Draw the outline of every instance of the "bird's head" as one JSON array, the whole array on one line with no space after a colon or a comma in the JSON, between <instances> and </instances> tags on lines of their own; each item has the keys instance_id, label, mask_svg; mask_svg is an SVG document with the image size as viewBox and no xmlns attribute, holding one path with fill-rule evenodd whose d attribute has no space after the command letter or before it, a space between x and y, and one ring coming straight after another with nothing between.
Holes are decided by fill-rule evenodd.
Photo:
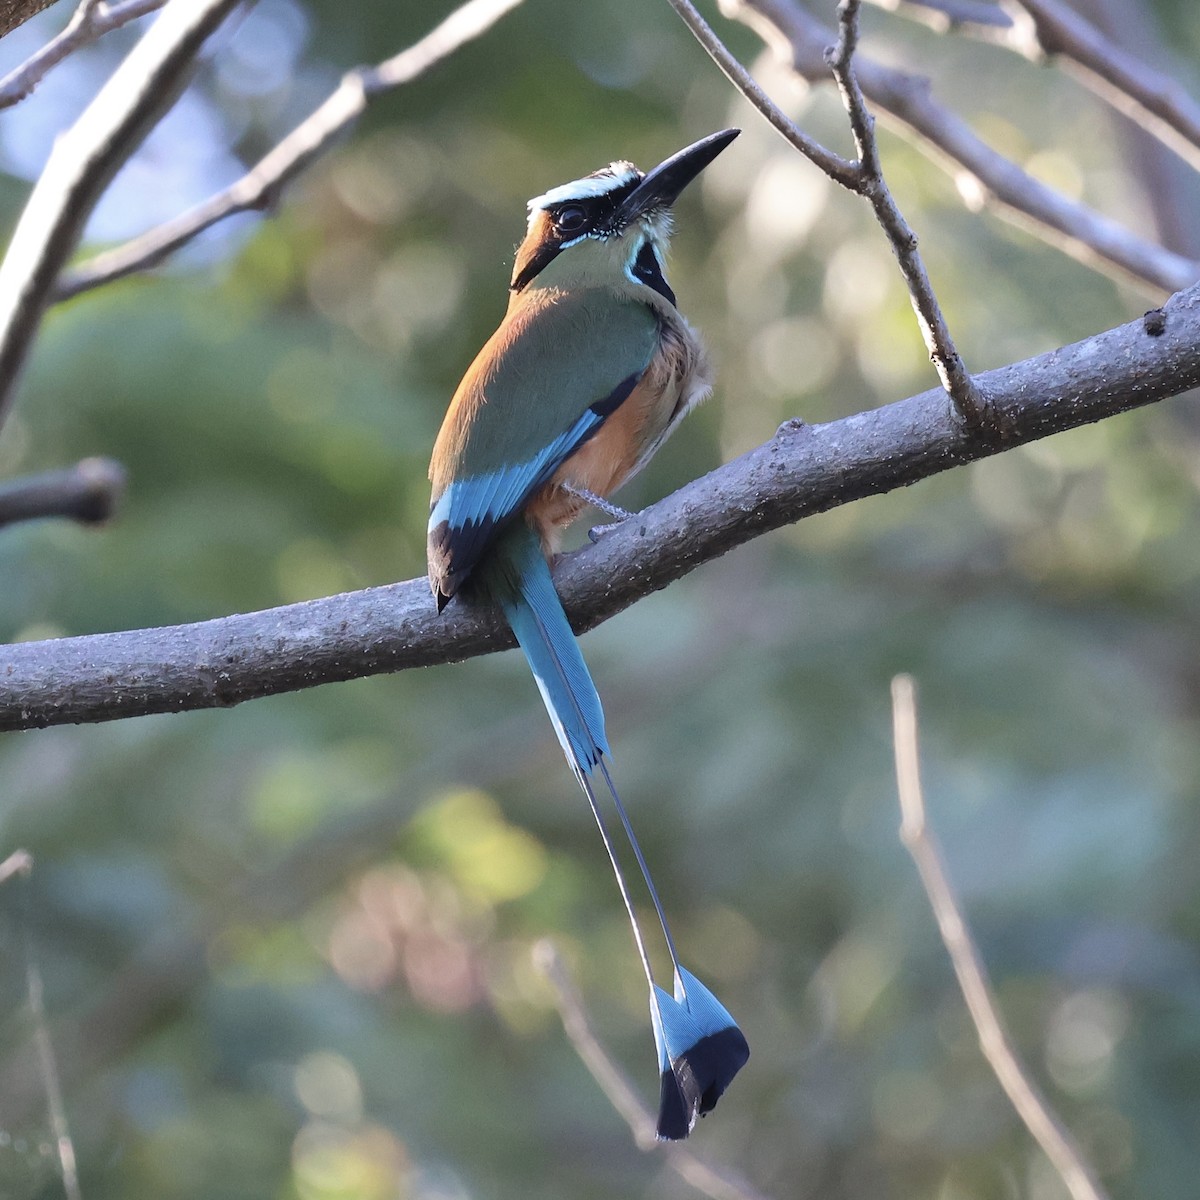
<instances>
[{"instance_id":1,"label":"bird's head","mask_svg":"<svg viewBox=\"0 0 1200 1200\"><path fill-rule=\"evenodd\" d=\"M606 272L618 272L635 284L649 286L674 305L675 298L664 277L664 254L671 230L671 208L683 190L741 131L737 129L727 129L708 136L681 150L644 175L630 162L614 162L582 178L553 188L529 201L529 228L517 252L510 289L518 294L535 281L568 287L592 280L602 282Z\"/></svg>"}]
</instances>

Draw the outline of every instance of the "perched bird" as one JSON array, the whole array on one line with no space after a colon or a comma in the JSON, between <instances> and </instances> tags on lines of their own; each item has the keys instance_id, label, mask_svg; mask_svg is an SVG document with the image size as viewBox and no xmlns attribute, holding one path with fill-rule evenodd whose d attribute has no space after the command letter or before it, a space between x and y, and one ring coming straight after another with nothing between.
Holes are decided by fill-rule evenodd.
<instances>
[{"instance_id":1,"label":"perched bird","mask_svg":"<svg viewBox=\"0 0 1200 1200\"><path fill-rule=\"evenodd\" d=\"M600 701L552 582L547 559L557 551L562 531L589 503L623 516L604 499L645 465L683 417L711 388L711 372L703 345L680 313L664 272L672 205L682 191L737 135L733 128L700 139L644 175L629 162L616 162L530 200L527 235L517 251L506 316L460 382L437 438L431 462L432 498L428 534L429 577L439 611L454 597L500 606L529 662L564 753L588 799L612 863L650 990L650 1010L661 1072L659 1138L683 1139L718 1099L750 1054L745 1037L713 993L681 966L659 897L607 766L608 746ZM672 966L672 993L656 986L634 904L592 785L602 778L632 847L659 918Z\"/></svg>"}]
</instances>

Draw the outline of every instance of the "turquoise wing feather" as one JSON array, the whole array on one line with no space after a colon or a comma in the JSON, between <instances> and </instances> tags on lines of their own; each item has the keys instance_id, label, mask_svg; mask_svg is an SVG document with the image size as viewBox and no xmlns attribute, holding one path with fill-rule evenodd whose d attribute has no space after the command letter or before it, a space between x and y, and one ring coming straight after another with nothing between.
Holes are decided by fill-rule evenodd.
<instances>
[{"instance_id":1,"label":"turquoise wing feather","mask_svg":"<svg viewBox=\"0 0 1200 1200\"><path fill-rule=\"evenodd\" d=\"M430 582L442 604L455 593L508 522L569 457L592 436L634 388L650 362L658 343L658 319L644 304L624 300L606 289L595 288L569 294L549 288L516 300L504 322L482 350L457 391L436 444L430 471L433 487L429 534Z\"/></svg>"}]
</instances>

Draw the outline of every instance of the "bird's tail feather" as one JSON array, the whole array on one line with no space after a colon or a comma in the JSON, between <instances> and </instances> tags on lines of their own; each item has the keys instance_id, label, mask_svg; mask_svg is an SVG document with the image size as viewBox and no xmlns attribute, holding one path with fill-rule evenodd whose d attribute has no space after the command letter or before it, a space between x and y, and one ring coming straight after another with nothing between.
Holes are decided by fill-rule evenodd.
<instances>
[{"instance_id":1,"label":"bird's tail feather","mask_svg":"<svg viewBox=\"0 0 1200 1200\"><path fill-rule=\"evenodd\" d=\"M562 606L535 534L521 521L504 534L491 561L486 582L500 604L529 663L569 764L585 793L604 840L627 907L648 977L650 972L634 910L614 848L600 812L592 780L594 771L599 767L650 894L674 968L678 967L674 942L657 891L627 813L603 757L609 753L600 699Z\"/></svg>"},{"instance_id":2,"label":"bird's tail feather","mask_svg":"<svg viewBox=\"0 0 1200 1200\"><path fill-rule=\"evenodd\" d=\"M529 663L565 755L586 796L609 857L632 928L636 946L650 990L650 1005L662 1076L658 1136L666 1141L686 1137L697 1119L709 1111L750 1054L747 1043L730 1014L704 985L680 965L665 913L628 816L604 759L609 752L600 700L558 596L538 540L524 522L517 522L500 538L481 582L499 603ZM593 772L599 767L652 899L672 962L675 993L673 997L656 985L629 889L593 787Z\"/></svg>"},{"instance_id":3,"label":"bird's tail feather","mask_svg":"<svg viewBox=\"0 0 1200 1200\"><path fill-rule=\"evenodd\" d=\"M565 754L576 774L589 775L608 749L601 702L561 604L536 535L521 521L516 522L503 534L487 567L485 583L502 609L528 661Z\"/></svg>"}]
</instances>

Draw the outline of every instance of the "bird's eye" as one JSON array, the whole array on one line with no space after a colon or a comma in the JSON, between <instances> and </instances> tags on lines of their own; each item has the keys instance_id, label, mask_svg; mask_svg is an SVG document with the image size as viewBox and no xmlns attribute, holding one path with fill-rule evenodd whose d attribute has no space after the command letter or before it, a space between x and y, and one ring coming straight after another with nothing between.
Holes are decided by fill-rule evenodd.
<instances>
[{"instance_id":1,"label":"bird's eye","mask_svg":"<svg viewBox=\"0 0 1200 1200\"><path fill-rule=\"evenodd\" d=\"M586 212L580 205L567 205L559 210L556 216L555 223L558 230L562 233L571 234L579 232L584 226L586 222Z\"/></svg>"}]
</instances>

